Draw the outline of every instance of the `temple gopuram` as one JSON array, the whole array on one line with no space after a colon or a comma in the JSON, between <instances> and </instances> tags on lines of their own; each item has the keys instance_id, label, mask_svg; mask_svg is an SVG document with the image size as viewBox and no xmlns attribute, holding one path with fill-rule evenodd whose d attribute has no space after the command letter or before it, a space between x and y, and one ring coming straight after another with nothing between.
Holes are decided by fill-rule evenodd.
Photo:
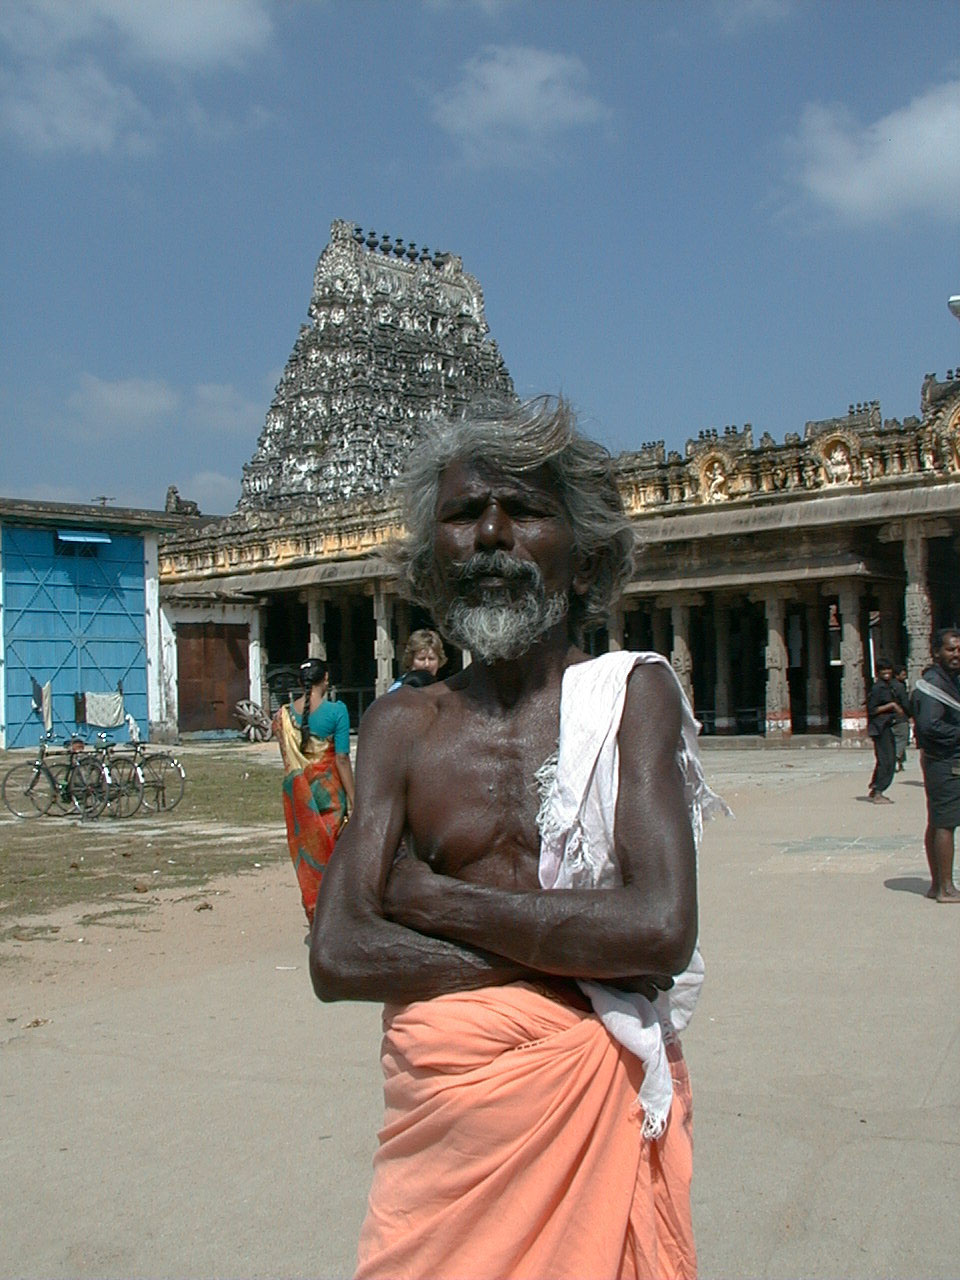
<instances>
[{"instance_id":1,"label":"temple gopuram","mask_svg":"<svg viewBox=\"0 0 960 1280\"><path fill-rule=\"evenodd\" d=\"M512 381L486 323L481 286L456 258L337 221L317 265L309 309L242 480L238 509L230 516L204 519L172 489L167 508L191 518L161 545L160 703L150 726L154 737L235 730L234 703L247 698L274 707L304 655L328 657L353 723L392 680L409 631L432 620L399 597L381 552L398 530L398 509L391 492L409 448L429 420L455 412L482 390L513 394ZM701 431L680 454L655 441L616 458L618 480L639 541L638 567L615 617L586 640L592 653L620 647L654 649L669 656L708 734L753 734L780 741L799 734L830 734L840 741L860 741L866 729L866 693L880 653L907 664L911 684L928 663L931 629L960 622L960 368L922 380L919 417L884 419L877 401L851 404L841 417L809 422L779 443L766 431L755 442L751 425Z\"/></svg>"}]
</instances>

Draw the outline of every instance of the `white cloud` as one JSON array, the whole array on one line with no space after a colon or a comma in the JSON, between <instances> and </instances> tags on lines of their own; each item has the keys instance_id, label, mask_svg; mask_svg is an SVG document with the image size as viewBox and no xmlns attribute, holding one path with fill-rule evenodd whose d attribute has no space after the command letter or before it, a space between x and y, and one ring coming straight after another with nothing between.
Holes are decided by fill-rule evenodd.
<instances>
[{"instance_id":1,"label":"white cloud","mask_svg":"<svg viewBox=\"0 0 960 1280\"><path fill-rule=\"evenodd\" d=\"M264 47L272 33L272 24L265 5L258 0L138 0L87 0L88 5L105 23L113 25L134 54L144 59L192 70L241 65L247 55Z\"/></svg>"},{"instance_id":2,"label":"white cloud","mask_svg":"<svg viewBox=\"0 0 960 1280\"><path fill-rule=\"evenodd\" d=\"M115 437L131 432L141 434L160 422L169 421L181 402L178 392L162 381L131 378L111 382L83 373L78 388L69 397L67 403L82 436L88 439Z\"/></svg>"},{"instance_id":3,"label":"white cloud","mask_svg":"<svg viewBox=\"0 0 960 1280\"><path fill-rule=\"evenodd\" d=\"M434 96L433 117L443 130L460 143L466 160L477 165L523 165L555 156L559 139L570 130L594 126L610 118L609 109L587 91L588 72L582 61L574 56L521 46L490 46L465 64L460 83Z\"/></svg>"},{"instance_id":4,"label":"white cloud","mask_svg":"<svg viewBox=\"0 0 960 1280\"><path fill-rule=\"evenodd\" d=\"M266 414L266 401L252 401L232 385L206 383L181 391L162 380L131 378L109 381L85 372L66 402L67 418L63 428L73 437L87 441L113 441L134 436L143 439L151 433L163 440L189 439L193 444L209 440L211 448L216 449L218 438L245 434L255 440Z\"/></svg>"},{"instance_id":5,"label":"white cloud","mask_svg":"<svg viewBox=\"0 0 960 1280\"><path fill-rule=\"evenodd\" d=\"M266 0L93 0L16 0L0 7L0 45L5 46L7 64L0 82L0 126L28 149L40 153L68 151L137 154L148 150L157 132L155 116L172 111L184 125L212 135L224 133L224 126L185 93L181 76L210 74L222 68L236 68L268 44L273 32ZM149 64L167 75L176 88L173 107L148 109L143 96L150 91L123 63ZM256 109L251 107L246 124L257 124ZM163 90L154 83L153 90L162 102Z\"/></svg>"},{"instance_id":6,"label":"white cloud","mask_svg":"<svg viewBox=\"0 0 960 1280\"><path fill-rule=\"evenodd\" d=\"M181 498L197 502L201 512L208 515L215 514L226 514L234 510L240 495L240 476L227 476L214 471L202 471L193 474L182 486L178 486Z\"/></svg>"},{"instance_id":7,"label":"white cloud","mask_svg":"<svg viewBox=\"0 0 960 1280\"><path fill-rule=\"evenodd\" d=\"M63 69L50 66L28 66L19 74L4 74L0 79L0 126L30 151L41 153L72 151L87 154L121 151L127 154L142 154L151 148L154 128L150 114L125 85L111 83L95 64L87 63Z\"/></svg>"},{"instance_id":8,"label":"white cloud","mask_svg":"<svg viewBox=\"0 0 960 1280\"><path fill-rule=\"evenodd\" d=\"M81 45L104 45L109 41L118 40L125 53L141 60L191 71L241 65L246 57L264 47L273 33L267 5L261 0L149 0L15 0L0 13L0 36L20 57L47 60Z\"/></svg>"},{"instance_id":9,"label":"white cloud","mask_svg":"<svg viewBox=\"0 0 960 1280\"><path fill-rule=\"evenodd\" d=\"M738 35L746 31L759 27L780 23L790 16L794 7L793 0L715 0L715 9L722 28L728 35Z\"/></svg>"},{"instance_id":10,"label":"white cloud","mask_svg":"<svg viewBox=\"0 0 960 1280\"><path fill-rule=\"evenodd\" d=\"M517 0L424 0L425 8L439 12L462 10L466 8L476 8L488 17L494 17L507 8L517 3Z\"/></svg>"},{"instance_id":11,"label":"white cloud","mask_svg":"<svg viewBox=\"0 0 960 1280\"><path fill-rule=\"evenodd\" d=\"M74 484L59 484L48 482L41 482L26 487L21 496L41 502L60 502L76 504L83 504L88 503L92 500L90 495L83 489Z\"/></svg>"},{"instance_id":12,"label":"white cloud","mask_svg":"<svg viewBox=\"0 0 960 1280\"><path fill-rule=\"evenodd\" d=\"M262 425L266 410L266 404L246 399L234 386L219 384L201 384L196 387L187 414L188 419L197 430L215 433L257 433Z\"/></svg>"},{"instance_id":13,"label":"white cloud","mask_svg":"<svg viewBox=\"0 0 960 1280\"><path fill-rule=\"evenodd\" d=\"M960 78L927 89L903 107L869 124L860 124L845 107L810 104L804 109L796 135L787 142L794 169L793 177L803 194L843 221L856 224L891 222L906 214L926 213L956 221L960 213Z\"/></svg>"}]
</instances>

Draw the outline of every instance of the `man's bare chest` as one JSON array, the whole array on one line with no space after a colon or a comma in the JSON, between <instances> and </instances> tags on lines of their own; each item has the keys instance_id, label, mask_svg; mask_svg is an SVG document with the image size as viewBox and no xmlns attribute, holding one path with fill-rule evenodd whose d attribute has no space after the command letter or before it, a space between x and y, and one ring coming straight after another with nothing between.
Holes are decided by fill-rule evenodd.
<instances>
[{"instance_id":1,"label":"man's bare chest","mask_svg":"<svg viewBox=\"0 0 960 1280\"><path fill-rule=\"evenodd\" d=\"M537 772L556 747L556 722L548 716L536 716L509 723L484 721L444 725L413 749L407 788L407 828L416 852L438 871L477 883L509 888L536 888L538 883L539 836L536 819L541 800Z\"/></svg>"}]
</instances>

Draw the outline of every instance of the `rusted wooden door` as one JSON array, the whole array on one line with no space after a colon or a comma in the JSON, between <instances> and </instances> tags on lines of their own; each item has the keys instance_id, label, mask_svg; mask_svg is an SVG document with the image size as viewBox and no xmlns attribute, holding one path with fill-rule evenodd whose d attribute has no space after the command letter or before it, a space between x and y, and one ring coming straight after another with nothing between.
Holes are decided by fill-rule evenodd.
<instances>
[{"instance_id":1,"label":"rusted wooden door","mask_svg":"<svg viewBox=\"0 0 960 1280\"><path fill-rule=\"evenodd\" d=\"M248 664L249 628L245 624L201 623L177 623L179 730L183 732L238 728L233 712L236 702L249 698L249 671Z\"/></svg>"}]
</instances>

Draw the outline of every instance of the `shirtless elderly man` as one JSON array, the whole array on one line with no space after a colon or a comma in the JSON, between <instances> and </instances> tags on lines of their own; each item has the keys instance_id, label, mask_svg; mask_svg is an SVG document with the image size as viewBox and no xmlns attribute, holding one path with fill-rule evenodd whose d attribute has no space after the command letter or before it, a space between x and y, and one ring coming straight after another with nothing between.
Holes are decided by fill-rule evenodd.
<instances>
[{"instance_id":1,"label":"shirtless elderly man","mask_svg":"<svg viewBox=\"0 0 960 1280\"><path fill-rule=\"evenodd\" d=\"M671 668L653 655L611 654L592 661L576 644L582 627L605 617L631 570L633 540L605 449L579 436L564 402L545 398L521 405L504 401L437 429L415 455L406 478L406 538L397 560L411 594L433 612L444 636L473 655L468 668L426 690L399 690L371 706L360 729L355 811L326 872L313 931L310 969L319 998L384 1001L385 1118L360 1245L358 1277L478 1280L692 1276L696 1265L690 1218L691 1104L688 1079L675 1032L688 1018L699 982L695 837L706 792L697 760L692 717Z\"/></svg>"}]
</instances>

